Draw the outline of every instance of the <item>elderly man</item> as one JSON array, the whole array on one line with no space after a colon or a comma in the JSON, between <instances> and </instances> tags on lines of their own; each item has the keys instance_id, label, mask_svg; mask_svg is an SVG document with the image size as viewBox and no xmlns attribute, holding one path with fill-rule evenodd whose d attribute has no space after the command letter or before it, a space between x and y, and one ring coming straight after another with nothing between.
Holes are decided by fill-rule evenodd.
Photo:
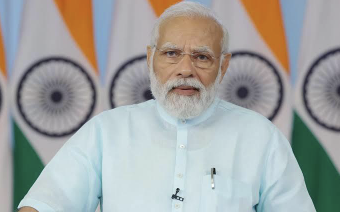
<instances>
[{"instance_id":1,"label":"elderly man","mask_svg":"<svg viewBox=\"0 0 340 212\"><path fill-rule=\"evenodd\" d=\"M215 98L218 86L226 72L231 55L228 52L228 33L210 9L195 3L183 2L168 8L160 17L154 27L150 45L147 50L152 94L157 98L140 104L121 107L105 112L95 117L83 126L64 146L47 166L20 204L21 211L95 211L99 201L104 211L123 212L131 211L160 212L217 212L221 211L240 212L262 211L267 212L311 212L315 210L305 186L304 179L287 140L283 136L267 119L256 113Z\"/></svg>"}]
</instances>

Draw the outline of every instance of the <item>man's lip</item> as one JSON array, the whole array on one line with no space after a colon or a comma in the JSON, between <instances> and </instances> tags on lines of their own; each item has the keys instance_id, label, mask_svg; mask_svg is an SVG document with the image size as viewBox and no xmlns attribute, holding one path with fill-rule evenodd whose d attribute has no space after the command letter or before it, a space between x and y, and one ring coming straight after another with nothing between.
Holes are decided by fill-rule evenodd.
<instances>
[{"instance_id":1,"label":"man's lip","mask_svg":"<svg viewBox=\"0 0 340 212\"><path fill-rule=\"evenodd\" d=\"M187 96L191 96L196 94L200 91L198 89L190 86L180 86L173 88L172 91L180 95Z\"/></svg>"},{"instance_id":2,"label":"man's lip","mask_svg":"<svg viewBox=\"0 0 340 212\"><path fill-rule=\"evenodd\" d=\"M200 90L196 88L191 86L178 86L173 88L174 89L189 90Z\"/></svg>"}]
</instances>

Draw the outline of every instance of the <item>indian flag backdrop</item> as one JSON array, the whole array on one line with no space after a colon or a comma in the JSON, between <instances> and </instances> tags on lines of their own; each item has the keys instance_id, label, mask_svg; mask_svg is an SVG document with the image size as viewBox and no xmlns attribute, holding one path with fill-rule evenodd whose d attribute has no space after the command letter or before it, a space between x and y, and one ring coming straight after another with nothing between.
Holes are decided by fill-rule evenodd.
<instances>
[{"instance_id":1,"label":"indian flag backdrop","mask_svg":"<svg viewBox=\"0 0 340 212\"><path fill-rule=\"evenodd\" d=\"M307 187L318 212L336 212L340 211L340 30L339 25L340 15L339 11L340 5L340 1L336 0L322 1L312 0L307 2L298 66L298 77L295 89L295 107L294 124L292 146L297 159L304 174Z\"/></svg>"},{"instance_id":2,"label":"indian flag backdrop","mask_svg":"<svg viewBox=\"0 0 340 212\"><path fill-rule=\"evenodd\" d=\"M44 166L48 162L71 135L84 124L87 120L101 109L98 104L99 100L98 74L94 46L91 0L74 0L70 1L56 0L31 0L25 2L23 12L21 34L17 57L11 79L14 123L13 125L15 146L14 151L14 206L15 208L39 175Z\"/></svg>"},{"instance_id":3,"label":"indian flag backdrop","mask_svg":"<svg viewBox=\"0 0 340 212\"><path fill-rule=\"evenodd\" d=\"M153 98L150 90L150 86L146 56L147 45L149 45L152 28L158 16L168 7L180 1L177 0L166 0L162 1L154 0L116 0L114 8L112 26L111 39L109 54L107 75L105 84L106 92L107 93L105 98L107 107L112 108L124 105L139 103Z\"/></svg>"},{"instance_id":4,"label":"indian flag backdrop","mask_svg":"<svg viewBox=\"0 0 340 212\"><path fill-rule=\"evenodd\" d=\"M11 211L12 207L12 160L12 156L11 152L12 152L9 141L9 119L8 112L9 114L8 105L8 100L7 96L8 91L7 86L7 77L5 59L5 53L2 36L1 29L1 24L0 27L0 202L1 210L7 212Z\"/></svg>"},{"instance_id":5,"label":"indian flag backdrop","mask_svg":"<svg viewBox=\"0 0 340 212\"><path fill-rule=\"evenodd\" d=\"M261 1L241 0L212 0L212 8L218 15L229 31L230 35L230 51L233 55L227 72L220 87L219 94L221 98L238 105L251 109L260 113L265 116L270 120L284 133L286 137L290 137L292 115L290 91L288 59L283 24L280 7L279 0L265 0Z\"/></svg>"}]
</instances>

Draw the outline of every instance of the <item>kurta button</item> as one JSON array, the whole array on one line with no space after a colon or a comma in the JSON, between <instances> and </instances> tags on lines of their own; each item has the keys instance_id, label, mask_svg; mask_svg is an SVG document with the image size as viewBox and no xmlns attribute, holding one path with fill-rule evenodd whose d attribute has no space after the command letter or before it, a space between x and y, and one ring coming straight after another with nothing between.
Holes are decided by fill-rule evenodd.
<instances>
[{"instance_id":1,"label":"kurta button","mask_svg":"<svg viewBox=\"0 0 340 212\"><path fill-rule=\"evenodd\" d=\"M177 209L181 208L180 207L180 204L177 204L176 202L175 207Z\"/></svg>"},{"instance_id":2,"label":"kurta button","mask_svg":"<svg viewBox=\"0 0 340 212\"><path fill-rule=\"evenodd\" d=\"M178 178L182 178L183 176L184 175L180 173L178 174L177 175Z\"/></svg>"},{"instance_id":3,"label":"kurta button","mask_svg":"<svg viewBox=\"0 0 340 212\"><path fill-rule=\"evenodd\" d=\"M182 124L185 124L187 122L185 121L187 120L183 119L181 120Z\"/></svg>"},{"instance_id":4,"label":"kurta button","mask_svg":"<svg viewBox=\"0 0 340 212\"><path fill-rule=\"evenodd\" d=\"M178 146L180 147L178 148L185 149L185 145L182 144Z\"/></svg>"}]
</instances>

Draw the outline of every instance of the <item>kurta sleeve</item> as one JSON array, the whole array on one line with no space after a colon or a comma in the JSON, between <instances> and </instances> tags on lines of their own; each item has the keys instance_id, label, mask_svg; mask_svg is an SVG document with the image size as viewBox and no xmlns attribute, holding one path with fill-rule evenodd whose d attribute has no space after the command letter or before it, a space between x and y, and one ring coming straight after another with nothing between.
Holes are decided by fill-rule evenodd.
<instances>
[{"instance_id":1,"label":"kurta sleeve","mask_svg":"<svg viewBox=\"0 0 340 212\"><path fill-rule=\"evenodd\" d=\"M21 202L18 207L29 206L41 211L95 211L101 196L101 169L102 143L99 126L96 129L95 118L88 122L70 138L43 170L39 177Z\"/></svg>"},{"instance_id":2,"label":"kurta sleeve","mask_svg":"<svg viewBox=\"0 0 340 212\"><path fill-rule=\"evenodd\" d=\"M260 212L314 212L315 209L306 187L302 172L292 151L290 144L282 134L275 128L272 133L270 143L270 147L268 148L263 174L261 179L260 198L259 204L257 206L257 211Z\"/></svg>"}]
</instances>

